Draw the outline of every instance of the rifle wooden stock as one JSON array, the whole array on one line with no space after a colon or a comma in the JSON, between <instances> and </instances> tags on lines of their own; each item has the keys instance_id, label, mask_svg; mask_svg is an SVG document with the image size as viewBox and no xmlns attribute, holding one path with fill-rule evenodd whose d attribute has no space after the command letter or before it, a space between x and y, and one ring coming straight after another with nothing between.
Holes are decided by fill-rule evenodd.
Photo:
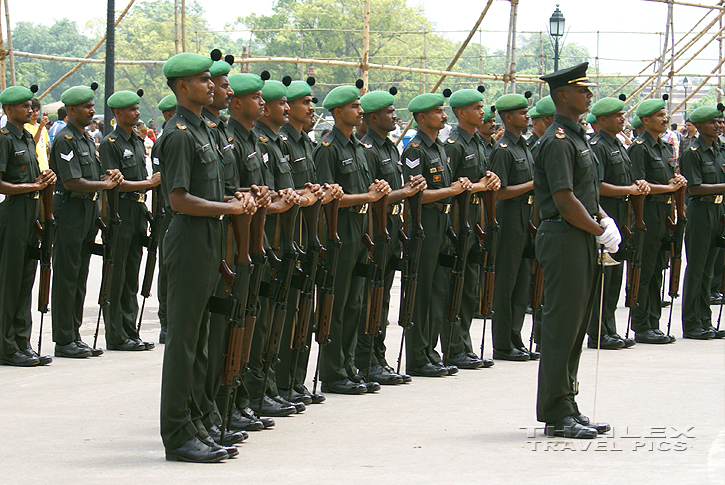
<instances>
[{"instance_id":1,"label":"rifle wooden stock","mask_svg":"<svg viewBox=\"0 0 725 485\"><path fill-rule=\"evenodd\" d=\"M387 229L387 206L388 196L386 195L373 204L373 212L375 223L375 240L372 245L372 249L368 246L373 258L374 270L371 280L370 293L366 331L367 335L376 335L381 324L384 287L385 268L387 260L387 251L390 239L389 233Z\"/></svg>"},{"instance_id":2,"label":"rifle wooden stock","mask_svg":"<svg viewBox=\"0 0 725 485\"><path fill-rule=\"evenodd\" d=\"M680 277L682 256L682 248L685 228L686 224L685 205L684 201L685 197L685 185L676 190L673 195L677 217L677 222L673 232L673 237L671 249L670 273L669 290L668 294L671 298L675 298L679 296Z\"/></svg>"},{"instance_id":3,"label":"rifle wooden stock","mask_svg":"<svg viewBox=\"0 0 725 485\"><path fill-rule=\"evenodd\" d=\"M104 306L108 301L113 270L116 244L118 233L118 229L121 222L118 212L120 186L118 184L109 191L105 191L108 205L108 223L104 224L103 264L101 286L99 293L98 305Z\"/></svg>"},{"instance_id":4,"label":"rifle wooden stock","mask_svg":"<svg viewBox=\"0 0 725 485\"><path fill-rule=\"evenodd\" d=\"M484 205L486 219L484 236L482 240L482 244L484 253L484 264L482 268L484 272L483 285L479 313L484 316L489 316L492 312L493 291L495 282L495 259L497 247L499 227L498 223L496 219L495 206L497 192L493 191L486 191L481 194L481 198Z\"/></svg>"},{"instance_id":5,"label":"rifle wooden stock","mask_svg":"<svg viewBox=\"0 0 725 485\"><path fill-rule=\"evenodd\" d=\"M157 253L159 241L161 234L161 227L165 216L164 199L159 185L152 190L152 203L153 209L150 221L150 229L147 246L147 255L143 281L140 293L145 298L149 298L157 260Z\"/></svg>"},{"instance_id":6,"label":"rifle wooden stock","mask_svg":"<svg viewBox=\"0 0 725 485\"><path fill-rule=\"evenodd\" d=\"M625 226L625 233L630 241L631 249L631 258L627 262L627 274L626 289L625 306L629 308L635 308L637 304L641 270L641 262L643 250L645 226L644 219L644 195L633 195L630 199L635 220L633 231Z\"/></svg>"},{"instance_id":7,"label":"rifle wooden stock","mask_svg":"<svg viewBox=\"0 0 725 485\"><path fill-rule=\"evenodd\" d=\"M323 206L327 228L327 240L325 254L323 261L321 284L318 284L318 310L316 330L316 341L321 345L326 345L330 331L331 318L334 300L334 283L338 256L341 245L341 241L337 232L338 213L340 204L339 200L336 199Z\"/></svg>"},{"instance_id":8,"label":"rifle wooden stock","mask_svg":"<svg viewBox=\"0 0 725 485\"><path fill-rule=\"evenodd\" d=\"M44 215L41 232L40 259L40 278L38 292L38 311L45 314L48 310L50 294L51 272L51 262L52 248L54 241L56 223L53 216L53 200L54 184L51 184L41 191L41 195Z\"/></svg>"},{"instance_id":9,"label":"rifle wooden stock","mask_svg":"<svg viewBox=\"0 0 725 485\"><path fill-rule=\"evenodd\" d=\"M417 288L417 278L421 247L424 236L423 228L421 222L422 200L422 191L408 198L410 221L410 225L409 236L402 233L401 239L403 239L403 268L401 276L401 300L399 313L398 324L405 329L409 327L412 323L412 316Z\"/></svg>"},{"instance_id":10,"label":"rifle wooden stock","mask_svg":"<svg viewBox=\"0 0 725 485\"><path fill-rule=\"evenodd\" d=\"M293 335L292 348L298 351L305 346L311 316L314 305L314 287L321 249L321 245L316 231L320 213L321 204L318 200L314 205L300 209L301 216L304 220L307 233L307 242L305 248L305 256L302 266L304 278L300 293L298 315Z\"/></svg>"}]
</instances>

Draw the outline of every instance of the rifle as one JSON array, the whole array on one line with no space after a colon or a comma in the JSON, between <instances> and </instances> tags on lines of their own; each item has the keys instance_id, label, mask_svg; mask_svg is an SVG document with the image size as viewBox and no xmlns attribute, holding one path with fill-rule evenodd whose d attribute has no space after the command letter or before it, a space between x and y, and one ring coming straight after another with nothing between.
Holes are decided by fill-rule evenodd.
<instances>
[{"instance_id":1,"label":"rifle","mask_svg":"<svg viewBox=\"0 0 725 485\"><path fill-rule=\"evenodd\" d=\"M450 296L450 300L446 318L449 328L449 336L445 355L446 359L450 357L450 349L454 326L460 321L460 308L462 299L467 253L467 243L472 231L469 220L470 201L472 193L469 188L456 197L456 202L458 206L458 235L451 226L447 229L447 235L456 246L452 255L439 255L440 265L452 268L453 281Z\"/></svg>"},{"instance_id":2,"label":"rifle","mask_svg":"<svg viewBox=\"0 0 725 485\"><path fill-rule=\"evenodd\" d=\"M146 299L150 296L150 292L157 260L157 253L161 230L165 214L165 204L160 185L153 189L152 194L153 204L153 213L146 212L150 225L150 232L146 242L147 252L147 256L144 277L140 292L143 298L142 306L140 312L137 327L137 333L140 331Z\"/></svg>"},{"instance_id":3,"label":"rifle","mask_svg":"<svg viewBox=\"0 0 725 485\"><path fill-rule=\"evenodd\" d=\"M370 252L372 257L372 262L365 267L361 276L365 276L369 279L368 292L367 319L365 333L370 336L370 342L369 357L366 380L369 382L375 337L378 333L382 317L382 308L384 289L385 268L388 256L388 249L390 238L387 228L387 206L388 196L385 195L373 204L375 223L374 243L368 234L364 234L363 241Z\"/></svg>"},{"instance_id":4,"label":"rifle","mask_svg":"<svg viewBox=\"0 0 725 485\"><path fill-rule=\"evenodd\" d=\"M417 286L418 267L424 231L421 224L422 192L419 192L407 199L410 208L411 226L408 237L401 229L399 236L403 245L403 253L401 277L401 287L400 291L401 299L398 322L402 329L401 341L397 364L397 369L396 373L400 374L401 362L406 330L413 325L412 318Z\"/></svg>"},{"instance_id":5,"label":"rifle","mask_svg":"<svg viewBox=\"0 0 725 485\"><path fill-rule=\"evenodd\" d=\"M262 415L262 407L267 389L267 384L272 364L277 361L281 341L281 337L287 313L287 305L292 278L296 270L296 264L301 251L294 239L294 225L299 209L299 205L295 204L285 212L278 214L281 240L282 256L281 260L276 257L273 252L269 251L269 259L273 267L275 274L274 280L265 288L265 295L269 297L271 305L262 357L264 368L264 379L262 383L262 391L259 397L259 410L258 414Z\"/></svg>"},{"instance_id":6,"label":"rifle","mask_svg":"<svg viewBox=\"0 0 725 485\"><path fill-rule=\"evenodd\" d=\"M624 226L623 231L628 240L628 244L630 251L630 257L627 262L627 268L626 291L625 306L629 308L629 312L626 331L625 338L629 338L629 332L631 324L632 312L638 305L638 295L641 271L641 265L646 227L643 217L645 195L632 195L630 198L635 220L634 227L634 233L629 227Z\"/></svg>"},{"instance_id":7,"label":"rifle","mask_svg":"<svg viewBox=\"0 0 725 485\"><path fill-rule=\"evenodd\" d=\"M675 298L679 297L679 290L680 276L682 257L682 250L684 234L686 224L685 205L685 191L686 187L684 185L674 192L673 197L675 205L677 221L676 225L669 216L666 222L672 233L669 288L670 304L667 334L671 341L674 341L674 337L670 335L672 312Z\"/></svg>"},{"instance_id":8,"label":"rifle","mask_svg":"<svg viewBox=\"0 0 725 485\"><path fill-rule=\"evenodd\" d=\"M44 216L42 225L36 220L36 229L41 237L40 254L40 278L38 292L38 310L41 314L38 345L38 354L41 354L43 322L43 317L48 311L48 307L50 295L51 271L51 261L52 247L54 243L55 231L56 224L53 214L53 202L54 184L50 184L40 192L42 199Z\"/></svg>"},{"instance_id":9,"label":"rifle","mask_svg":"<svg viewBox=\"0 0 725 485\"><path fill-rule=\"evenodd\" d=\"M482 291L482 295L480 303L479 313L484 317L481 347L481 359L483 359L486 330L486 323L487 317L493 315L492 306L493 292L495 277L495 259L496 255L499 231L499 227L495 213L495 209L496 191L487 191L480 194L485 210L486 215L485 230L481 230L480 224L476 226L476 233L481 241L483 254L483 260L482 269L484 274Z\"/></svg>"},{"instance_id":10,"label":"rifle","mask_svg":"<svg viewBox=\"0 0 725 485\"><path fill-rule=\"evenodd\" d=\"M531 295L530 306L532 310L532 327L530 337L529 352L533 351L534 332L536 319L536 312L540 309L543 291L543 270L534 254L532 264L530 290ZM534 221L538 219L535 204L532 209L532 218L528 223L528 229L534 241L538 232L538 227Z\"/></svg>"},{"instance_id":11,"label":"rifle","mask_svg":"<svg viewBox=\"0 0 725 485\"><path fill-rule=\"evenodd\" d=\"M723 298L721 298L717 326L716 330L719 331L720 329L720 324L722 315L723 303ZM721 294L725 293L725 269L723 272L723 276L719 290ZM721 236L717 242L717 246L722 248L725 247L725 237ZM725 225L725 214L720 219L721 223ZM724 256L723 265L725 268L725 258Z\"/></svg>"},{"instance_id":12,"label":"rifle","mask_svg":"<svg viewBox=\"0 0 725 485\"><path fill-rule=\"evenodd\" d=\"M342 245L337 232L338 213L340 204L339 199L335 199L324 206L324 212L327 225L327 240L323 259L321 261L317 276L318 296L316 334L316 338L319 348L313 384L313 396L316 392L318 382L321 348L329 343L329 337L334 298L334 285L339 251Z\"/></svg>"},{"instance_id":13,"label":"rifle","mask_svg":"<svg viewBox=\"0 0 725 485\"><path fill-rule=\"evenodd\" d=\"M302 264L302 271L300 280L297 284L293 283L300 291L300 296L296 323L292 332L292 343L291 347L293 351L292 379L288 393L287 400L291 401L296 382L296 374L294 370L298 364L300 352L307 348L306 343L308 330L314 304L314 291L316 276L322 248L317 232L321 204L318 200L314 205L299 209L301 216L304 220L307 233L307 243L305 247L304 258Z\"/></svg>"},{"instance_id":14,"label":"rifle","mask_svg":"<svg viewBox=\"0 0 725 485\"><path fill-rule=\"evenodd\" d=\"M97 323L94 336L93 349L96 349L98 336L103 307L108 304L111 282L113 271L116 242L121 221L118 211L120 186L116 185L110 190L105 190L108 212L108 224L106 224L100 216L96 221L96 224L102 232L103 238L102 252L103 256L102 278L98 301L99 307L99 311Z\"/></svg>"},{"instance_id":15,"label":"rifle","mask_svg":"<svg viewBox=\"0 0 725 485\"><path fill-rule=\"evenodd\" d=\"M230 394L236 399L236 393L241 380L241 376L249 360L250 342L245 342L245 328L246 312L250 290L250 280L255 267L250 259L249 250L250 224L253 216L247 214L231 215L232 228L237 247L235 269L233 274L223 259L220 265L220 273L231 286L231 291L228 298L223 299L212 296L209 303L210 312L227 315L230 326L224 372L222 378L222 441L224 438L228 424L233 413L233 406L230 412Z\"/></svg>"}]
</instances>

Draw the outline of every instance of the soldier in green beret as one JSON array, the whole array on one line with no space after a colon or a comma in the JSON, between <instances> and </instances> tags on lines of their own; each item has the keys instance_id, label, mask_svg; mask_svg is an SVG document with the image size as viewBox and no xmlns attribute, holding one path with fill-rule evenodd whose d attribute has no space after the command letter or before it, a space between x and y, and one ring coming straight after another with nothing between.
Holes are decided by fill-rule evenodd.
<instances>
[{"instance_id":1,"label":"soldier in green beret","mask_svg":"<svg viewBox=\"0 0 725 485\"><path fill-rule=\"evenodd\" d=\"M556 112L556 108L554 103L550 95L544 97L537 102L535 106L536 111L544 122L547 128L553 123L553 119Z\"/></svg>"},{"instance_id":2,"label":"soldier in green beret","mask_svg":"<svg viewBox=\"0 0 725 485\"><path fill-rule=\"evenodd\" d=\"M376 382L365 382L355 367L355 353L360 315L363 311L364 278L356 275L354 270L357 263L366 263L368 252L362 241L363 235L367 232L369 204L378 200L391 191L388 181L373 178L368 167L364 148L352 131L363 122L363 113L360 101L361 80L354 86L348 85L335 87L325 98L323 105L333 116L334 126L330 133L324 136L313 153L319 183L338 183L344 191L338 216L338 234L342 244L334 284L334 300L330 328L330 343L321 347L319 373L323 392L350 394L362 394L379 390L381 386Z\"/></svg>"},{"instance_id":3,"label":"soldier in green beret","mask_svg":"<svg viewBox=\"0 0 725 485\"><path fill-rule=\"evenodd\" d=\"M530 117L532 125L532 133L527 139L527 145L531 148L541 136L542 136L546 129L546 126L540 115L535 107L530 109L529 109L528 113Z\"/></svg>"},{"instance_id":4,"label":"soldier in green beret","mask_svg":"<svg viewBox=\"0 0 725 485\"><path fill-rule=\"evenodd\" d=\"M494 143L497 141L492 138L495 133L496 124L495 115L495 109L494 105L489 107L484 107L484 113L483 124L479 127L477 129L482 145L484 148L484 153L487 158L489 157L493 149Z\"/></svg>"},{"instance_id":5,"label":"soldier in green beret","mask_svg":"<svg viewBox=\"0 0 725 485\"><path fill-rule=\"evenodd\" d=\"M597 121L597 117L592 113L589 113L586 118L586 123L589 124L593 131L595 136L597 134L599 130L599 126Z\"/></svg>"},{"instance_id":6,"label":"soldier in green beret","mask_svg":"<svg viewBox=\"0 0 725 485\"><path fill-rule=\"evenodd\" d=\"M497 360L521 361L538 360L539 352L528 351L522 341L521 332L529 298L531 260L524 258L528 240L528 223L532 216L534 160L523 136L529 120L527 98L519 94L507 94L497 99L495 106L505 128L504 134L496 144L491 155L491 169L500 176L501 188L497 194L496 215L500 227L496 258L496 279L493 291L493 316L492 320L493 358Z\"/></svg>"},{"instance_id":7,"label":"soldier in green beret","mask_svg":"<svg viewBox=\"0 0 725 485\"><path fill-rule=\"evenodd\" d=\"M387 229L391 237L388 249L388 259L385 263L385 268L381 327L378 335L370 336L365 333L366 322L365 311L361 313L356 354L356 366L361 369L366 369L370 364L370 379L382 385L392 385L411 381L410 376L397 374L385 359L386 347L384 343L388 321L390 294L396 269L395 261L400 259L402 254L402 243L397 236L403 227L403 200L426 188L425 179L421 176L411 177L407 183L403 184L399 152L388 136L395 128L397 120L394 103L397 89L392 87L390 91L372 91L362 96L361 105L364 111L364 123L368 129L362 140L371 177L387 181L392 191L388 196L387 221ZM370 350L372 344L372 361Z\"/></svg>"},{"instance_id":8,"label":"soldier in green beret","mask_svg":"<svg viewBox=\"0 0 725 485\"><path fill-rule=\"evenodd\" d=\"M289 108L289 121L279 129L280 135L287 138L283 146L288 157L294 182L294 188L299 192L317 184L312 153L313 147L308 135L315 123L312 87L316 79L311 77L304 81L292 81L287 90L287 101ZM280 395L294 402L302 402L306 404L324 402L325 396L321 393L311 393L304 384L306 377L313 330L313 326L309 324L306 345L300 350L294 367L294 353L288 344L292 341L292 332L298 313L288 309L297 309L300 291L292 287L288 304L287 320L281 338L283 343L280 348L279 361L275 368ZM342 190L338 184L325 184L320 187L321 203L325 204L336 198L342 197ZM302 224L296 223L295 227L302 228L297 236L300 247L305 250L307 246L309 231L317 231L317 227L307 227L302 217ZM313 210L310 205L310 210L306 207L300 211ZM313 199L303 201L308 205ZM290 389L294 381L294 388Z\"/></svg>"},{"instance_id":9,"label":"soldier in green beret","mask_svg":"<svg viewBox=\"0 0 725 485\"><path fill-rule=\"evenodd\" d=\"M626 149L617 137L624 127L623 100L609 97L599 101L591 108L591 115L595 117L600 130L589 142L600 163L600 206L614 219L621 234L627 224L630 207L629 196L649 194L649 184L644 180L635 180L632 176L632 165ZM600 317L598 304L593 306L588 329L588 348L615 349L634 346L634 340L620 336L617 331L615 315L622 285L624 265L623 250L611 256L622 264L604 267L604 293L601 318L601 338L600 334ZM594 301L599 303L601 296L601 289L597 287Z\"/></svg>"},{"instance_id":10,"label":"soldier in green beret","mask_svg":"<svg viewBox=\"0 0 725 485\"><path fill-rule=\"evenodd\" d=\"M101 190L109 190L123 181L123 175L119 169L112 169L102 172L94 140L85 130L94 117L94 91L97 86L94 82L91 87L83 86L72 87L62 94L61 101L67 106L68 124L57 134L51 150L49 166L58 176L60 184L56 184L54 202L54 216L57 224L53 257L51 309L56 356L78 358L102 355L102 349L92 349L81 340L80 332L90 259L90 249L98 232L95 222L99 215L98 197Z\"/></svg>"},{"instance_id":11,"label":"soldier in green beret","mask_svg":"<svg viewBox=\"0 0 725 485\"><path fill-rule=\"evenodd\" d=\"M632 127L635 129L637 136L641 136L644 134L645 130L641 120L638 115L635 114L632 120ZM632 147L634 144L633 142ZM631 150L631 145L630 148Z\"/></svg>"},{"instance_id":12,"label":"soldier in green beret","mask_svg":"<svg viewBox=\"0 0 725 485\"><path fill-rule=\"evenodd\" d=\"M163 128L169 120L175 113L177 103L176 102L176 98L174 94L171 94L166 96L158 103L157 108L161 112L164 119L164 122L162 126L162 131Z\"/></svg>"},{"instance_id":13,"label":"soldier in green beret","mask_svg":"<svg viewBox=\"0 0 725 485\"><path fill-rule=\"evenodd\" d=\"M635 333L635 341L641 343L662 344L674 342L674 338L663 333L659 328L662 303L660 292L662 285L663 271L667 263L666 254L661 250L662 244L670 242L670 230L665 222L672 208L672 193L688 183L686 178L677 172L672 146L660 138L667 129L668 121L664 99L650 99L640 103L636 111L646 131L636 139L630 148L629 155L633 165L632 175L635 180L647 180L651 189L644 206L644 219L647 229L644 236L643 253L637 306L632 310L632 328Z\"/></svg>"},{"instance_id":14,"label":"soldier in green beret","mask_svg":"<svg viewBox=\"0 0 725 485\"><path fill-rule=\"evenodd\" d=\"M688 226L685 235L685 244L687 263L684 277L682 319L683 333L684 338L701 340L725 337L725 330L718 330L713 327L710 306L710 291L713 266L722 262L716 260L718 249L716 242L723 236L723 227L719 220L724 213L723 204L723 194L725 194L725 160L718 141L719 128L718 123L719 111L716 107L703 106L694 110L689 118L697 128L699 135L682 155L681 162L681 171L688 181L687 189L691 198L687 211Z\"/></svg>"},{"instance_id":15,"label":"soldier in green beret","mask_svg":"<svg viewBox=\"0 0 725 485\"><path fill-rule=\"evenodd\" d=\"M23 366L47 365L53 361L50 356L39 356L32 348L30 344L32 322L31 313L32 288L38 261L30 254L32 248L38 248L38 237L34 227L40 213L40 200L39 191L56 182L56 177L52 170L41 171L38 164L34 138L23 126L31 119L33 90L20 86L12 86L0 92L0 103L7 118L7 124L0 131L0 192L6 196L0 204L0 276L3 282L0 292L0 357L4 365Z\"/></svg>"},{"instance_id":16,"label":"soldier in green beret","mask_svg":"<svg viewBox=\"0 0 725 485\"><path fill-rule=\"evenodd\" d=\"M536 239L536 256L543 269L545 306L541 326L541 352L537 398L537 420L546 423L545 432L548 436L591 439L611 429L607 423L593 423L581 413L575 400L577 392L577 375L587 319L591 312L597 269L597 249L603 245L609 252L616 252L621 239L615 223L599 205L598 160L592 153L584 130L578 122L581 115L588 111L592 94L588 87L593 85L586 76L587 62L546 75L540 79L547 81L556 107L554 122L539 141L535 159L534 189L542 221L539 226Z\"/></svg>"},{"instance_id":17,"label":"soldier in green beret","mask_svg":"<svg viewBox=\"0 0 725 485\"><path fill-rule=\"evenodd\" d=\"M403 177L422 175L426 178L427 188L423 193L422 223L425 234L421 248L421 260L429 263L419 265L418 280L412 320L415 324L406 331L406 361L407 373L414 376L431 377L452 375L458 372L457 366L445 366L436 349L440 330L446 324L445 313L447 309L450 277L450 269L438 264L438 254L448 254L451 245L446 233L451 224L450 214L453 204L453 197L474 186L466 176L453 180L444 144L437 136L448 120L443 107L445 100L444 94L426 93L416 97L409 103L408 107L419 127L416 135L406 146L401 157L403 161Z\"/></svg>"},{"instance_id":18,"label":"soldier in green beret","mask_svg":"<svg viewBox=\"0 0 725 485\"><path fill-rule=\"evenodd\" d=\"M449 103L459 123L444 143L446 154L450 161L451 178L456 179L464 177L473 182L469 219L470 226L482 225L483 208L480 192L499 189L500 183L498 176L489 168L482 138L477 134L477 130L483 126L485 115L483 103L483 86L478 89L461 89L452 94ZM470 335L470 328L475 311L478 307L480 262L469 256L466 261L463 292L460 310L460 318L451 329L444 327L441 331L441 344L444 351L450 348L450 355L444 355L444 363L460 368L469 369L493 366L491 359L482 360L474 353ZM465 251L468 255L477 245L475 237L470 237Z\"/></svg>"},{"instance_id":19,"label":"soldier in green beret","mask_svg":"<svg viewBox=\"0 0 725 485\"><path fill-rule=\"evenodd\" d=\"M118 91L109 97L107 103L113 110L116 126L114 130L102 140L99 149L102 170L120 170L124 177L119 189L119 204L118 211L121 221L118 231L108 304L103 307L103 317L107 349L124 351L147 350L154 348L153 342L145 342L140 339L136 325L138 310L139 271L142 259L142 240L147 234L148 222L146 200L146 191L160 185L160 173L156 173L149 179L146 167L144 143L133 129L140 119L139 105L140 95L129 91Z\"/></svg>"},{"instance_id":20,"label":"soldier in green beret","mask_svg":"<svg viewBox=\"0 0 725 485\"><path fill-rule=\"evenodd\" d=\"M171 58L163 65L163 73L178 102L176 113L168 122L166 133L160 142L159 157L163 187L174 213L164 241L165 251L164 260L168 276L167 300L168 304L168 331L162 373L161 396L161 433L168 461L217 462L239 452L232 446L222 448L215 443L202 422L201 400L206 379L208 360L209 315L207 304L217 286L220 275L218 270L222 257L222 219L224 214L252 213L257 208L251 195L238 192L225 202L223 163L216 147L216 139L202 116L202 108L214 102L214 87L209 70L214 61L208 57L190 53L182 53Z\"/></svg>"}]
</instances>

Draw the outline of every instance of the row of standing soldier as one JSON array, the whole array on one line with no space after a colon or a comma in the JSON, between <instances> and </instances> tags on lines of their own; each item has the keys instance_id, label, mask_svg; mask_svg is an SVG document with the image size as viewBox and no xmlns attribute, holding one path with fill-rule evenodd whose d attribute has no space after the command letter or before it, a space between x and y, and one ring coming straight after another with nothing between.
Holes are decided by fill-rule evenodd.
<instances>
[{"instance_id":1,"label":"row of standing soldier","mask_svg":"<svg viewBox=\"0 0 725 485\"><path fill-rule=\"evenodd\" d=\"M416 97L409 105L419 129L400 157L386 134L395 127L394 92L372 92L359 99L360 85L335 88L322 103L335 119L335 127L315 149L306 134L314 125L313 81L267 81L253 74L229 75L233 58L220 59L218 51L209 58L187 54L169 61L163 70L174 93L159 104L169 125L151 153L155 174L149 179L143 159L143 145L133 131L141 93L119 92L108 99L119 125L99 147L100 162L83 128L93 117L93 87L74 87L63 94L70 122L54 144L50 164L63 182L55 192L55 211L45 195L41 252L41 312L47 311L50 249L57 220L53 281L53 334L56 357L86 357L103 353L96 345L100 313L92 348L81 341L79 331L90 255L95 252L105 257L100 299L109 350L149 350L155 345L140 339L137 300L142 245L149 247L142 296L149 297L156 246L159 250L159 298L163 340L167 339L162 390L162 434L169 459L215 461L236 453L232 445L246 437L245 431L274 425L269 417L304 411L304 404L322 401L316 369L312 393L304 385L313 329L320 347L317 367L323 391L357 395L411 380L410 376L441 376L494 364L473 351L469 328L475 313L493 317L494 360L536 360L540 354L522 343L521 327L528 302L537 314L543 282L527 232L537 232L532 188L534 160L523 136L531 116L535 119L531 147L555 114L552 98L544 98L529 114L527 96L505 95L491 108L484 108L481 90L459 90L449 100L460 125L444 144L436 137L446 120L443 95L429 94ZM631 196L636 222L631 253L642 256L645 217L641 209L644 195L684 187L684 177L673 174L663 188L645 181L647 173L632 182L626 152L612 135L621 130L623 103L609 98L594 112L602 130L590 143L604 167L602 195L623 207L607 209L625 232ZM407 374L393 369L385 359L384 339L393 275L402 269L400 325L404 328ZM617 334L613 318L621 282L615 272L605 280L605 316L600 333L598 318L591 318L589 347L618 348L635 344ZM28 317L6 361L19 365L47 364L51 358L34 353L29 342L29 298L32 277L27 292ZM38 188L53 193L54 172L44 172L23 192L37 208ZM647 132L656 133L661 110L658 100L639 110ZM637 307L637 276L642 263L630 256L627 306ZM633 325L637 342L660 343L655 330ZM491 137L496 110L507 131L494 147ZM682 242L684 199L677 199L679 219L671 226ZM721 333L703 327L703 332L686 330L685 336L708 339ZM154 189L153 214L146 209L146 190ZM103 207L106 222L99 218L97 196L106 191ZM93 244L98 224L104 233L104 245ZM222 109L229 109L230 121L218 118ZM172 110L178 98L184 99L175 115ZM324 242L318 239L318 227L324 226ZM435 351L440 336L443 357ZM163 243L169 234L181 240ZM671 274L679 272L675 257ZM648 140L644 134L634 148Z\"/></svg>"}]
</instances>

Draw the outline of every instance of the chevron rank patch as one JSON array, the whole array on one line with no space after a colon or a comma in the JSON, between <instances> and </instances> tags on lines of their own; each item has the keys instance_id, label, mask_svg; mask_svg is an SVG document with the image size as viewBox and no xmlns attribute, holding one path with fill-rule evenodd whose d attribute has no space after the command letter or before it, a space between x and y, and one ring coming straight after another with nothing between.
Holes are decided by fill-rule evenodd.
<instances>
[{"instance_id":1,"label":"chevron rank patch","mask_svg":"<svg viewBox=\"0 0 725 485\"><path fill-rule=\"evenodd\" d=\"M408 158L406 158L405 163L408 167L412 169L417 167L420 163L420 158L419 158L412 160Z\"/></svg>"}]
</instances>

